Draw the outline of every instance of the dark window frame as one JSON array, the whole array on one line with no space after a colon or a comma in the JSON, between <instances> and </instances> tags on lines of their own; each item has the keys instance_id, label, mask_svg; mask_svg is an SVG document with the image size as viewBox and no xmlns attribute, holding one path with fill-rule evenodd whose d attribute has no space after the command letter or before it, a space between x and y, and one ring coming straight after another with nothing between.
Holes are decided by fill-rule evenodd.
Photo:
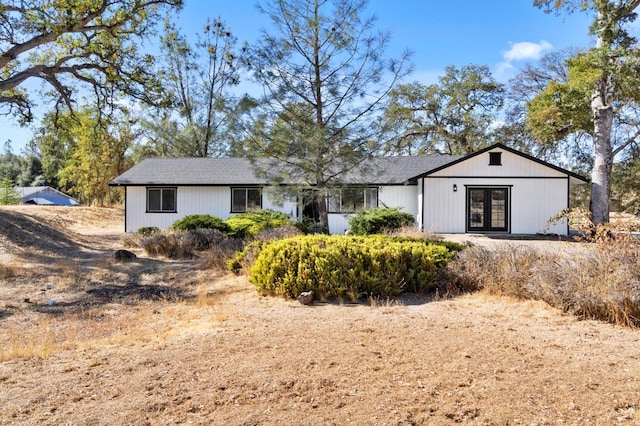
<instances>
[{"instance_id":1,"label":"dark window frame","mask_svg":"<svg viewBox=\"0 0 640 426\"><path fill-rule=\"evenodd\" d=\"M231 187L231 213L245 213L251 211L262 209L262 203L263 201L261 188L257 187ZM235 191L244 191L245 196L244 199L244 209L236 209L236 205L235 198ZM249 195L249 191L258 191L259 201L257 208L249 208L249 202L250 198Z\"/></svg>"},{"instance_id":2,"label":"dark window frame","mask_svg":"<svg viewBox=\"0 0 640 426\"><path fill-rule=\"evenodd\" d=\"M336 191L335 194L328 197L328 213L341 214L351 214L360 211L379 207L379 187L359 186L346 186ZM353 203L353 208L347 208L351 206L346 205L347 201L343 197L343 192L347 191L362 191L362 206L357 206ZM375 206L371 206L370 196L371 192L369 191L375 191ZM358 193L354 196L359 197L361 193Z\"/></svg>"},{"instance_id":3,"label":"dark window frame","mask_svg":"<svg viewBox=\"0 0 640 426\"><path fill-rule=\"evenodd\" d=\"M502 164L502 152L490 152L489 155L489 166L501 166Z\"/></svg>"},{"instance_id":4,"label":"dark window frame","mask_svg":"<svg viewBox=\"0 0 640 426\"><path fill-rule=\"evenodd\" d=\"M177 213L177 187L146 187L146 213ZM150 205L150 192L154 192L159 190L159 209L152 209ZM165 196L165 192L173 192L172 202L173 206L164 206L166 200Z\"/></svg>"},{"instance_id":5,"label":"dark window frame","mask_svg":"<svg viewBox=\"0 0 640 426\"><path fill-rule=\"evenodd\" d=\"M466 206L465 210L466 220L466 232L489 233L511 233L511 213L512 209L511 205L512 189L512 185L465 185L466 189ZM504 227L494 227L491 223L491 218L490 195L492 191L504 191L505 196L504 201L505 202L504 221ZM472 226L472 216L471 191L480 191L484 192L483 212L484 226Z\"/></svg>"}]
</instances>

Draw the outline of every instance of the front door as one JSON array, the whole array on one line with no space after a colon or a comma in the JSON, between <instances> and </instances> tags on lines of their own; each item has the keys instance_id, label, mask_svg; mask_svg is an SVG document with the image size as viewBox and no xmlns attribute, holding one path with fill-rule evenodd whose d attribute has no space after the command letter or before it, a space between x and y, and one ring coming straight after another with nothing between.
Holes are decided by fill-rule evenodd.
<instances>
[{"instance_id":1,"label":"front door","mask_svg":"<svg viewBox=\"0 0 640 426\"><path fill-rule=\"evenodd\" d=\"M467 187L467 232L509 232L508 222L509 218L509 192L508 188L489 188Z\"/></svg>"}]
</instances>

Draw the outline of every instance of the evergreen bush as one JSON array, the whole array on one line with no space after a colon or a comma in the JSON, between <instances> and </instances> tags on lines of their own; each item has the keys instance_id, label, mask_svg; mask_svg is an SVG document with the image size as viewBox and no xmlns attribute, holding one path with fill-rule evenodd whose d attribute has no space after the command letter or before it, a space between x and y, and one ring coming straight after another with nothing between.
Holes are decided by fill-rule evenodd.
<instances>
[{"instance_id":1,"label":"evergreen bush","mask_svg":"<svg viewBox=\"0 0 640 426\"><path fill-rule=\"evenodd\" d=\"M225 221L230 229L230 234L237 237L252 237L265 229L276 228L281 226L293 224L294 223L289 216L283 213L267 209L262 209L239 214L231 217Z\"/></svg>"},{"instance_id":2,"label":"evergreen bush","mask_svg":"<svg viewBox=\"0 0 640 426\"><path fill-rule=\"evenodd\" d=\"M434 288L438 268L443 267L454 256L454 252L435 242L429 242L380 236L361 237L357 236L329 236L316 234L274 241L262 247L250 270L250 280L261 294L295 297L302 292L312 290L319 298L346 297L354 301L363 296L394 296L404 292L424 293Z\"/></svg>"},{"instance_id":3,"label":"evergreen bush","mask_svg":"<svg viewBox=\"0 0 640 426\"><path fill-rule=\"evenodd\" d=\"M199 229L216 229L228 234L230 229L228 224L217 216L209 215L188 215L172 224L171 229L181 231L185 231Z\"/></svg>"},{"instance_id":4,"label":"evergreen bush","mask_svg":"<svg viewBox=\"0 0 640 426\"><path fill-rule=\"evenodd\" d=\"M414 224L414 218L412 214L400 211L400 208L379 207L379 208L360 211L354 214L349 221L350 231L355 235L364 235L377 234L386 231L390 231Z\"/></svg>"}]
</instances>

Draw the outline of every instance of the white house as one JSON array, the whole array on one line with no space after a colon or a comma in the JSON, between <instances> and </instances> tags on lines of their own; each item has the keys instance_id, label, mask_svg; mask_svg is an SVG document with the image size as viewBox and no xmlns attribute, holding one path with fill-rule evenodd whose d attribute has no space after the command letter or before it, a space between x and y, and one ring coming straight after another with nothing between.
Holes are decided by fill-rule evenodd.
<instances>
[{"instance_id":1,"label":"white house","mask_svg":"<svg viewBox=\"0 0 640 426\"><path fill-rule=\"evenodd\" d=\"M425 231L441 233L501 233L530 234L546 232L564 235L569 232L566 222L557 223L548 228L547 220L569 206L569 186L588 182L584 177L499 144L466 156L379 157L365 169L350 173L327 201L330 233L343 233L348 227L348 220L355 211L379 206L400 207L416 217L416 226ZM278 203L273 201L266 181L255 176L248 160L239 158L155 158L144 160L112 181L109 185L125 187L125 231L133 232L142 227L154 226L165 229L182 217L193 214L210 214L225 219L235 214L259 208L281 211L296 219L313 218L313 206L304 200L292 199Z\"/></svg>"}]
</instances>

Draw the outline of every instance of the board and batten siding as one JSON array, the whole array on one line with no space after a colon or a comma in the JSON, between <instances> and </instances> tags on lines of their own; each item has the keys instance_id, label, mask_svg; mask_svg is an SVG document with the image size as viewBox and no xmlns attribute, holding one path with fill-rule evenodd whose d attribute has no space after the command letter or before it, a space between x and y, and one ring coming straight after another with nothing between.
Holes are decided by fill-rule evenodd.
<instances>
[{"instance_id":1,"label":"board and batten siding","mask_svg":"<svg viewBox=\"0 0 640 426\"><path fill-rule=\"evenodd\" d=\"M543 232L566 235L568 231L566 221L562 221L549 225L547 221L568 206L569 176L552 168L507 151L496 150L490 152L502 152L502 165L489 165L489 152L484 153L448 167L420 179L425 187L421 192L423 196L423 229L428 232L453 233L467 233L467 187L509 187L509 232L516 234L533 234ZM457 191L453 190L455 184Z\"/></svg>"},{"instance_id":2,"label":"board and batten siding","mask_svg":"<svg viewBox=\"0 0 640 426\"><path fill-rule=\"evenodd\" d=\"M467 178L450 178L430 179L426 177L424 184L424 223L423 228L426 232L441 233L465 233L467 224L467 198L466 190L468 186L477 187L491 187L496 186L509 188L509 222L510 232L516 234L532 234L545 232L563 235L567 233L566 221L561 221L546 228L548 220L567 206L568 188L567 179L546 179L542 178L528 179L505 179ZM457 187L457 191L453 192L454 183Z\"/></svg>"},{"instance_id":3,"label":"board and batten siding","mask_svg":"<svg viewBox=\"0 0 640 426\"><path fill-rule=\"evenodd\" d=\"M139 228L154 226L163 229L167 229L176 221L186 216L196 214L205 214L217 216L224 220L232 216L231 209L231 187L216 187L200 186L196 187L181 186L177 187L176 213L146 213L146 187L128 187L126 194L126 232L136 232ZM281 205L273 203L266 194L263 194L262 207L266 209L270 209L283 212L295 218L296 208L295 202L286 202Z\"/></svg>"},{"instance_id":4,"label":"board and batten siding","mask_svg":"<svg viewBox=\"0 0 640 426\"><path fill-rule=\"evenodd\" d=\"M413 215L417 223L418 204L416 195L417 185L408 185L404 186L396 185L394 186L382 186L378 187L378 206L396 207L400 207L402 212L407 212ZM328 225L331 234L344 234L349 228L349 221L353 214L341 213L328 213Z\"/></svg>"}]
</instances>

